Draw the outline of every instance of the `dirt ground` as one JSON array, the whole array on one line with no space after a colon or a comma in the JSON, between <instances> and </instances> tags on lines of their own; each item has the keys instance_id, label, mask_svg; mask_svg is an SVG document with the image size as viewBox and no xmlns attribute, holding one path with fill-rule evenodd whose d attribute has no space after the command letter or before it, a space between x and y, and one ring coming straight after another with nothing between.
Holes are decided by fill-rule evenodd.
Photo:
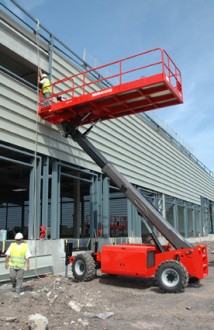
<instances>
[{"instance_id":1,"label":"dirt ground","mask_svg":"<svg viewBox=\"0 0 214 330\"><path fill-rule=\"evenodd\" d=\"M161 292L153 279L140 279L116 276L112 277L107 275L98 273L98 277L94 280L89 282L75 282L70 271L67 279L64 275L52 276L48 275L43 278L37 278L25 281L23 285L23 291L18 297L12 292L10 283L0 284L0 329L38 329L42 330L43 328L30 326L29 316L37 313L45 317L48 324L47 329L98 329L105 330L136 329L155 330L159 329L170 330L184 329L189 330L214 329L214 253L214 242L206 242L208 248L209 266L209 275L198 284L189 285L184 293L174 294L165 294Z\"/></svg>"}]
</instances>

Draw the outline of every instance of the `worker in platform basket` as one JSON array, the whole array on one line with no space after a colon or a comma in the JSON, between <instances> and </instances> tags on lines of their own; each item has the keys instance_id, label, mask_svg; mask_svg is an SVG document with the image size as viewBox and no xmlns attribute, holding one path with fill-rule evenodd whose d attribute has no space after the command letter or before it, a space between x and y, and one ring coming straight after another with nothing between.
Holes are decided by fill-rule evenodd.
<instances>
[{"instance_id":1,"label":"worker in platform basket","mask_svg":"<svg viewBox=\"0 0 214 330\"><path fill-rule=\"evenodd\" d=\"M51 84L49 79L47 75L48 74L42 73L42 71L39 67L39 72L38 83L39 87L42 89L42 96L44 100L43 105L45 106L50 105L51 101L50 100L52 90L51 89Z\"/></svg>"},{"instance_id":2,"label":"worker in platform basket","mask_svg":"<svg viewBox=\"0 0 214 330\"><path fill-rule=\"evenodd\" d=\"M15 236L15 242L11 243L9 247L6 252L5 267L6 269L10 268L10 277L12 284L12 291L17 293L18 295L20 292L23 280L24 272L26 264L27 262L27 270L31 269L30 268L30 261L31 253L28 247L28 243L23 242L23 234L19 232Z\"/></svg>"}]
</instances>

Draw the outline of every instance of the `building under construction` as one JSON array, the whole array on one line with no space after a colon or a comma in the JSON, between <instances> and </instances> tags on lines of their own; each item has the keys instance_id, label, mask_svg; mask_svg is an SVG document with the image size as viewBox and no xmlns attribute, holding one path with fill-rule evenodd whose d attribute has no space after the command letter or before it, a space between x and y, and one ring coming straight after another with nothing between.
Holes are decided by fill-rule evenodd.
<instances>
[{"instance_id":1,"label":"building under construction","mask_svg":"<svg viewBox=\"0 0 214 330\"><path fill-rule=\"evenodd\" d=\"M95 238L100 244L132 241L141 241L147 233L135 207L76 143L71 138L65 139L50 119L47 123L48 114L45 110L38 115L38 110L41 106L37 80L39 67L48 74L52 83L59 81L64 87L73 82L64 79L74 75L79 78L82 72L87 72L86 88L97 96L102 89L111 90L115 80L108 66L94 69L21 7L18 15L1 3L1 30L0 34L1 48L1 57L0 84L1 88L0 109L0 212L1 246L2 253L14 237L14 233L21 230L33 253L31 275L36 269L38 273L63 271L65 254L64 249L65 240L73 243L74 248L78 250L91 247ZM189 241L207 240L212 239L214 222L214 185L213 174L189 151L187 147L145 113L155 107L150 94L145 102L143 110L130 116L119 116L110 120L96 122L88 137L93 143L164 217L169 223ZM158 100L162 107L176 104L166 98L166 94L162 93ZM1 279L7 278L7 272L0 260ZM154 62L154 52L146 52L145 57ZM62 93L62 86L54 86L58 93ZM99 104L106 109L111 103ZM77 95L81 92L76 88ZM134 102L142 103L139 99Z\"/></svg>"}]
</instances>

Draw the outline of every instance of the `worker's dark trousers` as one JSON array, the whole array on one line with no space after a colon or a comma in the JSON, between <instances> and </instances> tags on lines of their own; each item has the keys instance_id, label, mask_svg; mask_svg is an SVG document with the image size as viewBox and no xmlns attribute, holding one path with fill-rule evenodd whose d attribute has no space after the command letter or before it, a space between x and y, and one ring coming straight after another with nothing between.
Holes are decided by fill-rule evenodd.
<instances>
[{"instance_id":1,"label":"worker's dark trousers","mask_svg":"<svg viewBox=\"0 0 214 330\"><path fill-rule=\"evenodd\" d=\"M22 286L24 271L24 269L18 269L10 268L10 277L14 291L17 291L15 292L20 293L21 286Z\"/></svg>"}]
</instances>

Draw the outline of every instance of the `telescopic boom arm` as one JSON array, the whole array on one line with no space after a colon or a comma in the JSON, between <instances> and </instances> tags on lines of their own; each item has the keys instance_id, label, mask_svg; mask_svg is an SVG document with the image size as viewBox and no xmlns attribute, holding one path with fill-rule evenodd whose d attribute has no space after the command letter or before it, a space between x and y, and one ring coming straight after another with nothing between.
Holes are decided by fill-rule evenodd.
<instances>
[{"instance_id":1,"label":"telescopic boom arm","mask_svg":"<svg viewBox=\"0 0 214 330\"><path fill-rule=\"evenodd\" d=\"M193 246L170 225L154 207L148 202L132 184L128 182L114 166L114 165L107 160L95 147L86 137L84 133L83 135L77 128L73 126L68 122L65 122L60 125L65 137L71 136L72 139L79 144L82 148L95 162L101 169L104 174L110 178L135 206L140 214L141 214L150 221L153 225L172 245L175 249L190 248Z\"/></svg>"}]
</instances>

